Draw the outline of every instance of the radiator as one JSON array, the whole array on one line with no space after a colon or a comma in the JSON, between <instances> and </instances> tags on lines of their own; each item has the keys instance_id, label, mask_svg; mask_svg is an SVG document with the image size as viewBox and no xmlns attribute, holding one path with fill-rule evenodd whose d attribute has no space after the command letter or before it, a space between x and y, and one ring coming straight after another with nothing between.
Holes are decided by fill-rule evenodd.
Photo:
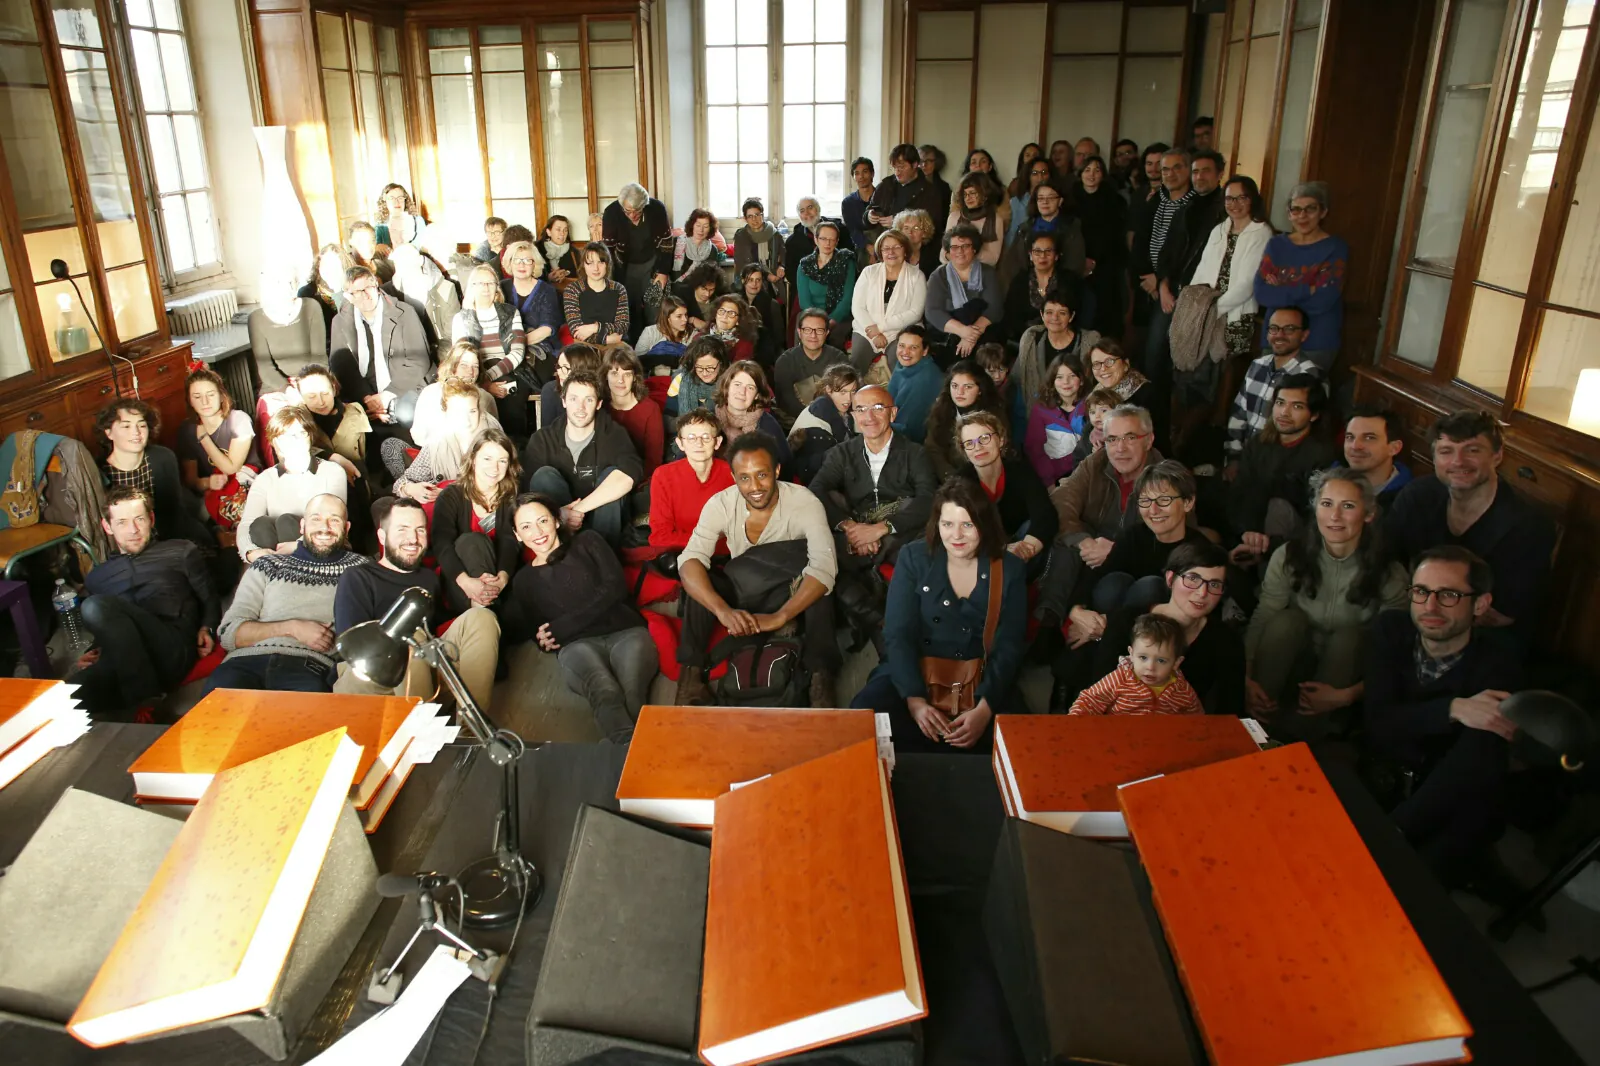
<instances>
[{"instance_id":1,"label":"radiator","mask_svg":"<svg viewBox=\"0 0 1600 1066\"><path fill-rule=\"evenodd\" d=\"M227 290L208 290L168 302L166 306L171 332L174 336L189 336L201 331L220 328L230 324L238 308L235 291Z\"/></svg>"}]
</instances>

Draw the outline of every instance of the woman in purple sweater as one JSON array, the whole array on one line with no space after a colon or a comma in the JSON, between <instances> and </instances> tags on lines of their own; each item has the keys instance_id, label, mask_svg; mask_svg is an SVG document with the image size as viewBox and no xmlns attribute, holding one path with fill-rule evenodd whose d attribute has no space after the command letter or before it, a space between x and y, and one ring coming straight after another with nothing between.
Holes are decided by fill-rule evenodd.
<instances>
[{"instance_id":1,"label":"woman in purple sweater","mask_svg":"<svg viewBox=\"0 0 1600 1066\"><path fill-rule=\"evenodd\" d=\"M1080 440L1090 431L1085 402L1086 396L1081 365L1070 355L1059 355L1047 366L1039 396L1033 397L1023 444L1023 452L1046 489L1052 488L1069 476L1075 467Z\"/></svg>"},{"instance_id":2,"label":"woman in purple sweater","mask_svg":"<svg viewBox=\"0 0 1600 1066\"><path fill-rule=\"evenodd\" d=\"M1328 186L1322 182L1308 182L1295 185L1289 197L1290 232L1273 236L1267 244L1254 285L1255 297L1262 310L1264 324L1275 309L1296 306L1305 311L1310 327L1302 347L1301 356L1314 362L1326 373L1330 371L1340 348L1343 316L1342 289L1350 251L1346 241L1323 230L1323 222L1328 212Z\"/></svg>"}]
</instances>

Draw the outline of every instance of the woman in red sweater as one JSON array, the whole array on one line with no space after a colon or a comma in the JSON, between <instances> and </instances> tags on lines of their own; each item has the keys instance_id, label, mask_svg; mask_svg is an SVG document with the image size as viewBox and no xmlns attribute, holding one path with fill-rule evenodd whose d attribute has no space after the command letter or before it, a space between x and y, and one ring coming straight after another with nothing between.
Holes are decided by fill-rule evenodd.
<instances>
[{"instance_id":1,"label":"woman in red sweater","mask_svg":"<svg viewBox=\"0 0 1600 1066\"><path fill-rule=\"evenodd\" d=\"M650 480L652 499L650 545L663 551L676 551L686 547L704 506L711 497L734 484L729 464L716 456L722 444L721 430L715 416L705 408L695 408L680 416L677 423L677 441L686 458L659 466ZM726 554L726 545L719 542L716 554Z\"/></svg>"},{"instance_id":2,"label":"woman in red sweater","mask_svg":"<svg viewBox=\"0 0 1600 1066\"><path fill-rule=\"evenodd\" d=\"M608 351L606 365L606 379L609 392L608 404L612 419L625 429L642 459L646 476L650 476L662 462L664 453L664 422L660 406L649 397L641 362L631 349L615 346Z\"/></svg>"}]
</instances>

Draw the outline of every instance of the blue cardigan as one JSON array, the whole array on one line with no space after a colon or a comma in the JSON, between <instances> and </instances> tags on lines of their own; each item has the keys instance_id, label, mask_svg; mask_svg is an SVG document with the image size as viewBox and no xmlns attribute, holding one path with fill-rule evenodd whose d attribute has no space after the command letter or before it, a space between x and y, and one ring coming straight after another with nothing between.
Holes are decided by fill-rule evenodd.
<instances>
[{"instance_id":1,"label":"blue cardigan","mask_svg":"<svg viewBox=\"0 0 1600 1066\"><path fill-rule=\"evenodd\" d=\"M901 433L920 444L924 441L927 419L933 405L943 387L944 375L931 356L926 355L909 369L896 361L887 387L898 411L893 427L897 433Z\"/></svg>"},{"instance_id":2,"label":"blue cardigan","mask_svg":"<svg viewBox=\"0 0 1600 1066\"><path fill-rule=\"evenodd\" d=\"M948 580L947 557L943 547L933 548L919 538L905 545L898 556L888 592L884 627L885 661L876 668L875 676L887 672L901 698L927 696L919 664L923 656L957 659L981 658L988 600L989 565L980 559L978 582L968 599L957 598ZM1000 616L994 643L977 689L978 699L987 699L996 714L1010 707L1024 653L1027 615L1026 564L1009 551L1003 555L1003 581Z\"/></svg>"}]
</instances>

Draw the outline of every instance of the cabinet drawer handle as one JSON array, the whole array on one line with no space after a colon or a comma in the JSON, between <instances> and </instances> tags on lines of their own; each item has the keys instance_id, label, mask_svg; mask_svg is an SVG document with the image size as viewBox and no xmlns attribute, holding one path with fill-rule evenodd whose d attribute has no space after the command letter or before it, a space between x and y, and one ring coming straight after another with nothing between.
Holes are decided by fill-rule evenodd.
<instances>
[{"instance_id":1,"label":"cabinet drawer handle","mask_svg":"<svg viewBox=\"0 0 1600 1066\"><path fill-rule=\"evenodd\" d=\"M173 364L163 364L157 368L157 374L164 374L169 372Z\"/></svg>"},{"instance_id":2,"label":"cabinet drawer handle","mask_svg":"<svg viewBox=\"0 0 1600 1066\"><path fill-rule=\"evenodd\" d=\"M26 420L28 424L36 424L44 420L44 414L39 411L32 411L28 416Z\"/></svg>"},{"instance_id":3,"label":"cabinet drawer handle","mask_svg":"<svg viewBox=\"0 0 1600 1066\"><path fill-rule=\"evenodd\" d=\"M1523 465L1517 468L1517 476L1520 478L1537 482L1538 478L1536 471L1530 466Z\"/></svg>"},{"instance_id":4,"label":"cabinet drawer handle","mask_svg":"<svg viewBox=\"0 0 1600 1066\"><path fill-rule=\"evenodd\" d=\"M103 385L100 390L100 395L103 396L108 395L113 391L113 387L110 385Z\"/></svg>"}]
</instances>

